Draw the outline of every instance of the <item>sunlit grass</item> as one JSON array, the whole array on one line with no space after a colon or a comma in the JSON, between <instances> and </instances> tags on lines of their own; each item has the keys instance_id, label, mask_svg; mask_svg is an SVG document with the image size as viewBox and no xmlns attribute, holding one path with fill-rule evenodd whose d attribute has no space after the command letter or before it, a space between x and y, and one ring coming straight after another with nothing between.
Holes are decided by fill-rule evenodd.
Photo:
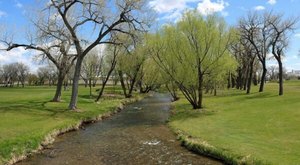
<instances>
[{"instance_id":1,"label":"sunlit grass","mask_svg":"<svg viewBox=\"0 0 300 165\"><path fill-rule=\"evenodd\" d=\"M25 152L28 152L38 147L40 143L44 140L45 136L54 130L58 130L78 124L82 120L91 119L99 115L113 110L120 104L124 97L119 95L121 91L119 87L109 87L105 92L117 94L116 97L107 98L107 96L98 103L94 103L94 98L90 98L88 88L80 87L80 93L78 97L78 104L79 112L70 111L67 109L71 91L63 91L62 102L59 103L49 102L54 95L55 87L45 87L8 88L0 88L0 165L11 158L12 154L21 155ZM94 93L92 94L96 95L95 88L93 88Z\"/></svg>"},{"instance_id":2,"label":"sunlit grass","mask_svg":"<svg viewBox=\"0 0 300 165\"><path fill-rule=\"evenodd\" d=\"M285 92L284 96L277 96L278 83L268 83L264 93L258 93L256 88L252 89L252 94L246 95L244 91L235 90L223 91L217 97L209 96L204 98L205 107L203 111L198 111L192 110L190 106L184 98L175 103L175 114L172 118L170 123L171 127L182 131L187 134L205 141L221 150L235 155L248 156L275 164L295 165L300 163L300 81L285 82Z\"/></svg>"}]
</instances>

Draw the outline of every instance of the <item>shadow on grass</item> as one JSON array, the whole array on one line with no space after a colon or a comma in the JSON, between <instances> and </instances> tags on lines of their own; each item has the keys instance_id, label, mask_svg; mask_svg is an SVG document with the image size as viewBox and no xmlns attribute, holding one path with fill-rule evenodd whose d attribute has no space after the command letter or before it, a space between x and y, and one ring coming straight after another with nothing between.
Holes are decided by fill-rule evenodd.
<instances>
[{"instance_id":1,"label":"shadow on grass","mask_svg":"<svg viewBox=\"0 0 300 165\"><path fill-rule=\"evenodd\" d=\"M172 114L171 121L182 120L192 119L195 118L199 118L207 116L215 115L216 113L216 111L209 111L205 109L205 107L202 109L192 109L191 105L189 104L178 104L176 105L176 109L172 110Z\"/></svg>"},{"instance_id":2,"label":"shadow on grass","mask_svg":"<svg viewBox=\"0 0 300 165\"><path fill-rule=\"evenodd\" d=\"M59 114L63 113L68 112L68 109L61 106L63 105L59 102L55 103L56 102L44 101L29 101L27 102L16 104L8 104L0 107L0 112L3 113L7 112L20 113L33 115L42 116L40 115L52 116L56 116ZM57 104L57 106L51 106L46 104Z\"/></svg>"},{"instance_id":3,"label":"shadow on grass","mask_svg":"<svg viewBox=\"0 0 300 165\"><path fill-rule=\"evenodd\" d=\"M256 93L246 94L242 97L237 98L241 101L246 100L261 99L265 99L269 98L278 97L278 95L272 93L262 92L264 93L258 92L254 92Z\"/></svg>"}]
</instances>

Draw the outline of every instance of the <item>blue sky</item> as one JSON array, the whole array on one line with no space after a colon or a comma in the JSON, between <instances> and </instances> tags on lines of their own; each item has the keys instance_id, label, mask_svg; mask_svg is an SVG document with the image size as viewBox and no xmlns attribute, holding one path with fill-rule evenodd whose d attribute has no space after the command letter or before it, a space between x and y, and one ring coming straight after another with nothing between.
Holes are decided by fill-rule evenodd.
<instances>
[{"instance_id":1,"label":"blue sky","mask_svg":"<svg viewBox=\"0 0 300 165\"><path fill-rule=\"evenodd\" d=\"M287 17L300 17L300 0L149 0L149 4L158 14L158 21L159 25L169 22L175 22L181 15L184 10L189 9L196 9L203 14L218 13L223 16L229 25L235 25L240 17L245 16L250 11L258 10L259 12L263 12L267 10L272 10L275 12L283 13ZM29 21L26 17L30 12L30 10L38 10L37 0L0 0L0 26L4 25L11 29L18 32L15 37L21 39L25 37L26 28L29 26ZM284 60L285 66L288 70L296 69L300 71L300 57L298 51L300 48L300 24L296 27L299 28L291 38L290 46L286 52L286 56ZM30 65L34 71L37 67L36 63L30 58L30 53L20 48L10 52L0 52L0 65L11 62L20 61ZM269 61L269 66L277 63L274 61Z\"/></svg>"}]
</instances>

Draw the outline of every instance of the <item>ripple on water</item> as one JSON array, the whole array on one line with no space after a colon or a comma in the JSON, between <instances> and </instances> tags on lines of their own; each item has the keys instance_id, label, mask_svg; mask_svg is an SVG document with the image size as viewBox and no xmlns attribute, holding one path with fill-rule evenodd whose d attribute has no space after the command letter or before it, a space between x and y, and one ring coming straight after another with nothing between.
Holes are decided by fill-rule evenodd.
<instances>
[{"instance_id":1,"label":"ripple on water","mask_svg":"<svg viewBox=\"0 0 300 165\"><path fill-rule=\"evenodd\" d=\"M66 164L79 165L91 164L95 165L112 164L138 164L179 164L177 165L200 164L215 165L220 163L205 157L194 154L181 147L175 136L167 127L165 123L169 116L170 103L170 99L167 95L159 94L156 94L143 100L127 106L123 111L110 118L103 121L86 126L86 129L68 133L58 137L55 143L49 149L43 150L41 154L35 155L24 161L17 163L25 165L29 164L54 165Z\"/></svg>"}]
</instances>

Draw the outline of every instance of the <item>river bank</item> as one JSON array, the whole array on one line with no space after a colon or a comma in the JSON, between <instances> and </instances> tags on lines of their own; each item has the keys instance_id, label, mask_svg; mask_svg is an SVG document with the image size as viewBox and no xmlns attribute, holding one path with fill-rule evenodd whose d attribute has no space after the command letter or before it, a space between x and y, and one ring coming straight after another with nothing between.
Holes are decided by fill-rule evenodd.
<instances>
[{"instance_id":1,"label":"river bank","mask_svg":"<svg viewBox=\"0 0 300 165\"><path fill-rule=\"evenodd\" d=\"M299 138L300 134L299 119L300 114L299 105L300 93L299 89L300 81L287 81L285 84L285 96L278 96L278 83L266 83L265 92L259 93L254 91L258 91L257 87L253 87L253 93L248 95L243 91L232 89L219 92L217 96L206 95L204 98L204 108L200 110L193 110L187 101L181 95L181 99L173 104L174 108L169 124L173 131L177 133L184 146L193 151L219 159L228 164L284 164L288 165L293 164L299 164L300 160L300 143Z\"/></svg>"},{"instance_id":2,"label":"river bank","mask_svg":"<svg viewBox=\"0 0 300 165\"><path fill-rule=\"evenodd\" d=\"M78 165L85 164L94 164L98 165L111 164L130 164L134 165L147 164L188 164L219 165L221 163L206 157L200 156L183 148L177 140L172 131L166 126L166 122L169 117L170 109L170 99L168 95L155 93L152 97L147 97L142 100L126 106L124 110L106 120L88 125L83 129L58 136L57 140L51 145L40 153L34 155L23 161L17 163L17 165L45 164L49 165L66 164Z\"/></svg>"},{"instance_id":3,"label":"river bank","mask_svg":"<svg viewBox=\"0 0 300 165\"><path fill-rule=\"evenodd\" d=\"M76 112L67 110L67 100L57 103L49 102L51 95L55 88L46 87L42 88L40 87L29 87L27 88L1 89L0 124L0 164L11 164L24 159L28 156L39 152L53 142L56 137L61 134L79 129L82 125L106 118L118 112L125 107L124 105L134 102L143 98L142 94L130 99L122 99L123 96L119 95L114 95L114 97L104 97L99 103L95 103L93 98L90 98L85 95L79 95L79 104L80 110ZM116 89L111 89L107 91L112 93L117 92ZM81 92L84 93L88 91L84 88L80 88ZM68 98L68 90L63 98Z\"/></svg>"}]
</instances>

